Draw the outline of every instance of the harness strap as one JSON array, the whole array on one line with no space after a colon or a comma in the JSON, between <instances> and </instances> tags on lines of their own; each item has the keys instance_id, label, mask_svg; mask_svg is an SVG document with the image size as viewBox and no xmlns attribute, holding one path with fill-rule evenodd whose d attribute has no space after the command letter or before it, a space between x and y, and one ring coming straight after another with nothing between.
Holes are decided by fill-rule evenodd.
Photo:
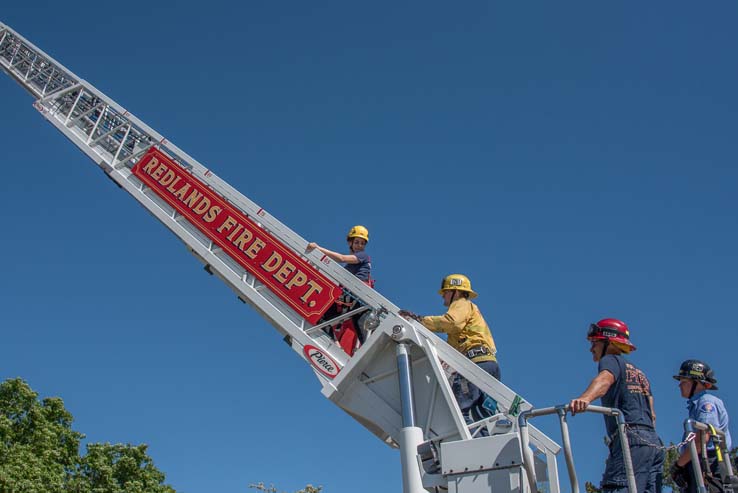
<instances>
[{"instance_id":1,"label":"harness strap","mask_svg":"<svg viewBox=\"0 0 738 493\"><path fill-rule=\"evenodd\" d=\"M465 353L468 358L472 359L478 356L487 355L492 354L490 350L487 346L482 345L471 348Z\"/></svg>"},{"instance_id":2,"label":"harness strap","mask_svg":"<svg viewBox=\"0 0 738 493\"><path fill-rule=\"evenodd\" d=\"M722 452L720 446L719 440L719 436L715 428L712 424L708 424L708 426L710 430L710 434L718 440L714 440L716 455L718 462L723 462Z\"/></svg>"},{"instance_id":3,"label":"harness strap","mask_svg":"<svg viewBox=\"0 0 738 493\"><path fill-rule=\"evenodd\" d=\"M697 383L697 380L692 379L689 395L690 400L693 396L695 392Z\"/></svg>"}]
</instances>

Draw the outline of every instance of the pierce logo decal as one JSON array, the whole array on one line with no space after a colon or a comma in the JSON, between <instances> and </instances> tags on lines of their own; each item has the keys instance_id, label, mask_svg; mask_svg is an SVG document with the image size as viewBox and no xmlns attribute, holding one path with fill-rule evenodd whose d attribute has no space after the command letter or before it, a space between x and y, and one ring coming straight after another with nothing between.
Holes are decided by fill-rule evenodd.
<instances>
[{"instance_id":1,"label":"pierce logo decal","mask_svg":"<svg viewBox=\"0 0 738 493\"><path fill-rule=\"evenodd\" d=\"M311 364L323 374L330 378L335 378L340 371L337 363L321 349L311 345L307 345L303 347L303 352Z\"/></svg>"}]
</instances>

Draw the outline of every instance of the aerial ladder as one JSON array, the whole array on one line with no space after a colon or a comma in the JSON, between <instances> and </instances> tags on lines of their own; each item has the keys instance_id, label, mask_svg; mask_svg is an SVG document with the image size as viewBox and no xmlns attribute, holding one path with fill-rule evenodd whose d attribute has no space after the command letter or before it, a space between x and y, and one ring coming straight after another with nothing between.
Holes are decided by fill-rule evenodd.
<instances>
[{"instance_id":1,"label":"aerial ladder","mask_svg":"<svg viewBox=\"0 0 738 493\"><path fill-rule=\"evenodd\" d=\"M44 118L85 153L116 185L131 195L183 242L205 269L225 282L241 300L259 312L280 334L299 357L309 364L322 387L322 394L386 444L400 450L404 493L443 492L464 493L560 491L556 458L562 447L526 421L537 414L529 402L506 387L419 323L401 317L397 306L317 250L306 252L307 241L122 106L53 59L11 28L0 22L0 67L35 98L34 106ZM496 401L498 413L471 425L465 422L448 381L455 372L463 376ZM361 347L346 347L335 341L327 329L349 321L364 337ZM340 297L355 301L344 314L330 309Z\"/></svg>"}]
</instances>

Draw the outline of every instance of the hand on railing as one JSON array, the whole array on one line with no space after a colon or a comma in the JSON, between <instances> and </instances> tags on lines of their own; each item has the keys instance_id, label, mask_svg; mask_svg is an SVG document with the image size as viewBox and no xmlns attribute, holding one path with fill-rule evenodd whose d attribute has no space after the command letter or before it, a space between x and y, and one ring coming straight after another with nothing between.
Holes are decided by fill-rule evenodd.
<instances>
[{"instance_id":1,"label":"hand on railing","mask_svg":"<svg viewBox=\"0 0 738 493\"><path fill-rule=\"evenodd\" d=\"M565 406L565 412L570 410L572 417L578 413L584 412L590 406L590 401L581 398L577 398L571 400L569 404Z\"/></svg>"}]
</instances>

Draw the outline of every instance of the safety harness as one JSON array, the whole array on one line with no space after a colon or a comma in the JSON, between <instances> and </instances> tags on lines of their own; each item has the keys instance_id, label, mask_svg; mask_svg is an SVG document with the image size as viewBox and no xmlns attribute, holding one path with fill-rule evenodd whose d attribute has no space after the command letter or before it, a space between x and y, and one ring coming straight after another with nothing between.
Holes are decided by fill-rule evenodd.
<instances>
[{"instance_id":1,"label":"safety harness","mask_svg":"<svg viewBox=\"0 0 738 493\"><path fill-rule=\"evenodd\" d=\"M717 461L717 473L714 475L706 456L700 465L705 464L702 468L703 477L705 485L710 492L717 492L732 493L738 491L738 478L734 475L730 475L731 468L728 468L724 461L731 459L724 457L722 449L722 440L713 424L707 424L710 437L713 441L715 453L715 457Z\"/></svg>"},{"instance_id":2,"label":"safety harness","mask_svg":"<svg viewBox=\"0 0 738 493\"><path fill-rule=\"evenodd\" d=\"M332 335L346 353L350 356L364 343L364 335L359 325L359 314L345 320L332 328ZM361 305L359 300L351 293L344 288L342 295L334 302L338 316L345 314ZM370 278L366 280L361 281L373 288L374 284L374 280Z\"/></svg>"}]
</instances>

